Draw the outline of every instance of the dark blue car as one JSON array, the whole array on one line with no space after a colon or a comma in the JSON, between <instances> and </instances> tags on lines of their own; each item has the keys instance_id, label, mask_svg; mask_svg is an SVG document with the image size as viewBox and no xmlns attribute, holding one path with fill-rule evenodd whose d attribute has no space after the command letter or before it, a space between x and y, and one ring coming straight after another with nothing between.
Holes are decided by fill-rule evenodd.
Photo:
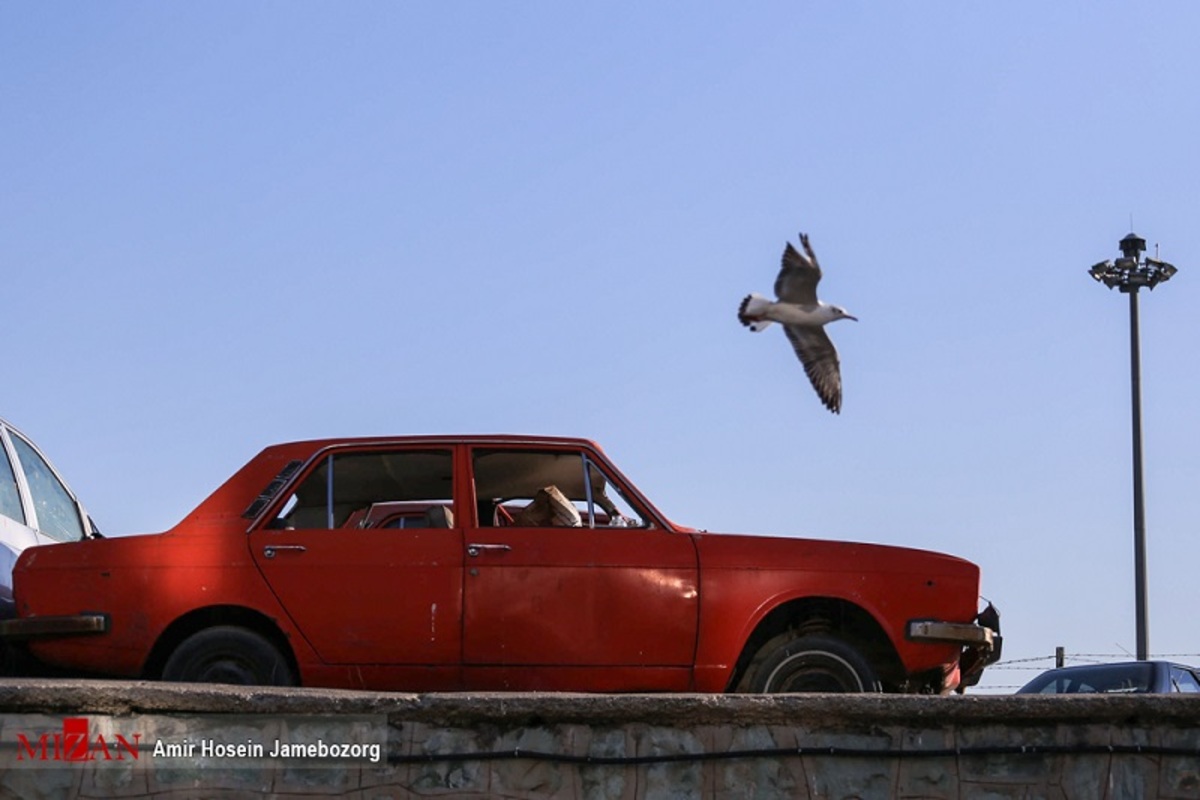
<instances>
[{"instance_id":1,"label":"dark blue car","mask_svg":"<svg viewBox=\"0 0 1200 800\"><path fill-rule=\"evenodd\" d=\"M1164 661L1135 661L1117 663L1084 665L1052 669L1040 675L1018 690L1018 694L1138 693L1200 693L1200 672L1196 668Z\"/></svg>"}]
</instances>

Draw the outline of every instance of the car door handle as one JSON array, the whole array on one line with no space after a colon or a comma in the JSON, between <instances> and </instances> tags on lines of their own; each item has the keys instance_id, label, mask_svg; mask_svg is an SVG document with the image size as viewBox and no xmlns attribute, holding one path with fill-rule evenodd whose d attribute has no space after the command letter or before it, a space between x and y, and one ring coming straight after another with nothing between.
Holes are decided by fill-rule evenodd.
<instances>
[{"instance_id":1,"label":"car door handle","mask_svg":"<svg viewBox=\"0 0 1200 800\"><path fill-rule=\"evenodd\" d=\"M306 547L301 545L268 545L263 547L263 554L265 558L272 559L276 556L277 552L284 551L288 551L300 553L306 552Z\"/></svg>"},{"instance_id":2,"label":"car door handle","mask_svg":"<svg viewBox=\"0 0 1200 800\"><path fill-rule=\"evenodd\" d=\"M512 550L511 546L504 544L494 544L472 543L467 545L467 554L472 557L476 557L485 551L492 551L503 552Z\"/></svg>"}]
</instances>

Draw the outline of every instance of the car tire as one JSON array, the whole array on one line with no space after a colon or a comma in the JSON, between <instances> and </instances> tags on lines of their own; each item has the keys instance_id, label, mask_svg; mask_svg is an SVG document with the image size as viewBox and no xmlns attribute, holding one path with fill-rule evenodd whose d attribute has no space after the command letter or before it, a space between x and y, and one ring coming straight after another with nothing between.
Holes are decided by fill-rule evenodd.
<instances>
[{"instance_id":1,"label":"car tire","mask_svg":"<svg viewBox=\"0 0 1200 800\"><path fill-rule=\"evenodd\" d=\"M201 630L185 639L174 651L165 663L162 673L163 680L182 682L202 682L245 685L290 686L296 684L292 669L279 649L263 636L250 630L234 626L217 626Z\"/></svg>"},{"instance_id":2,"label":"car tire","mask_svg":"<svg viewBox=\"0 0 1200 800\"><path fill-rule=\"evenodd\" d=\"M760 693L809 692L874 693L882 691L881 684L869 662L851 645L841 640L825 635L807 635L796 637L781 637L768 642L760 656L755 658L745 684L746 691Z\"/></svg>"}]
</instances>

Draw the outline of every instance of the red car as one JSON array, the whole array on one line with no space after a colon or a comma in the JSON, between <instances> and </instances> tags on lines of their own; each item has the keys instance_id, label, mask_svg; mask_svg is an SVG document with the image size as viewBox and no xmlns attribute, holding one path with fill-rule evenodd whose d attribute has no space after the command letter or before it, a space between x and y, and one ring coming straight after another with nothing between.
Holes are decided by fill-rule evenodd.
<instances>
[{"instance_id":1,"label":"red car","mask_svg":"<svg viewBox=\"0 0 1200 800\"><path fill-rule=\"evenodd\" d=\"M941 693L972 684L999 653L998 617L990 606L978 615L979 567L953 556L890 546L707 533L671 523L587 440L554 437L474 436L348 439L287 443L263 450L175 527L161 534L89 539L28 549L14 568L18 618L0 624L0 634L24 640L43 663L70 670L131 678L417 691L504 690L762 692L801 691L884 691Z\"/></svg>"}]
</instances>

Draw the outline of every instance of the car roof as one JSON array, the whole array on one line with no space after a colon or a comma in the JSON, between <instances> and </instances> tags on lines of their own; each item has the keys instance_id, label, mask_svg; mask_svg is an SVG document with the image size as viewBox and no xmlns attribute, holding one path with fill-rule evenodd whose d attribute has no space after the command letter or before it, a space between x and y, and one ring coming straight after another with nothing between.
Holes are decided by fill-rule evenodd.
<instances>
[{"instance_id":1,"label":"car roof","mask_svg":"<svg viewBox=\"0 0 1200 800\"><path fill-rule=\"evenodd\" d=\"M293 441L276 444L267 449L305 445L317 449L333 446L383 444L533 444L564 446L582 446L598 450L602 449L593 441L585 438L560 436L528 434L409 434L393 436L336 437Z\"/></svg>"},{"instance_id":2,"label":"car roof","mask_svg":"<svg viewBox=\"0 0 1200 800\"><path fill-rule=\"evenodd\" d=\"M233 506L246 509L242 514L255 520L266 508L267 493L257 497L247 492L247 487L267 487L271 497L278 496L269 484L281 481L276 490L281 490L303 464L309 464L323 455L350 449L424 446L439 447L472 446L525 447L590 451L603 461L622 486L657 523L668 529L680 527L671 522L609 459L601 447L587 438L533 434L409 434L405 435L322 438L279 443L267 446L189 513L179 525L211 513L224 514ZM238 500L228 496L232 492L238 494Z\"/></svg>"},{"instance_id":3,"label":"car roof","mask_svg":"<svg viewBox=\"0 0 1200 800\"><path fill-rule=\"evenodd\" d=\"M1058 674L1089 671L1110 668L1123 668L1142 664L1171 666L1195 671L1198 668L1184 664L1160 659L1149 659L1149 660L1114 662L1106 662L1076 665L1055 668L1047 671Z\"/></svg>"}]
</instances>

